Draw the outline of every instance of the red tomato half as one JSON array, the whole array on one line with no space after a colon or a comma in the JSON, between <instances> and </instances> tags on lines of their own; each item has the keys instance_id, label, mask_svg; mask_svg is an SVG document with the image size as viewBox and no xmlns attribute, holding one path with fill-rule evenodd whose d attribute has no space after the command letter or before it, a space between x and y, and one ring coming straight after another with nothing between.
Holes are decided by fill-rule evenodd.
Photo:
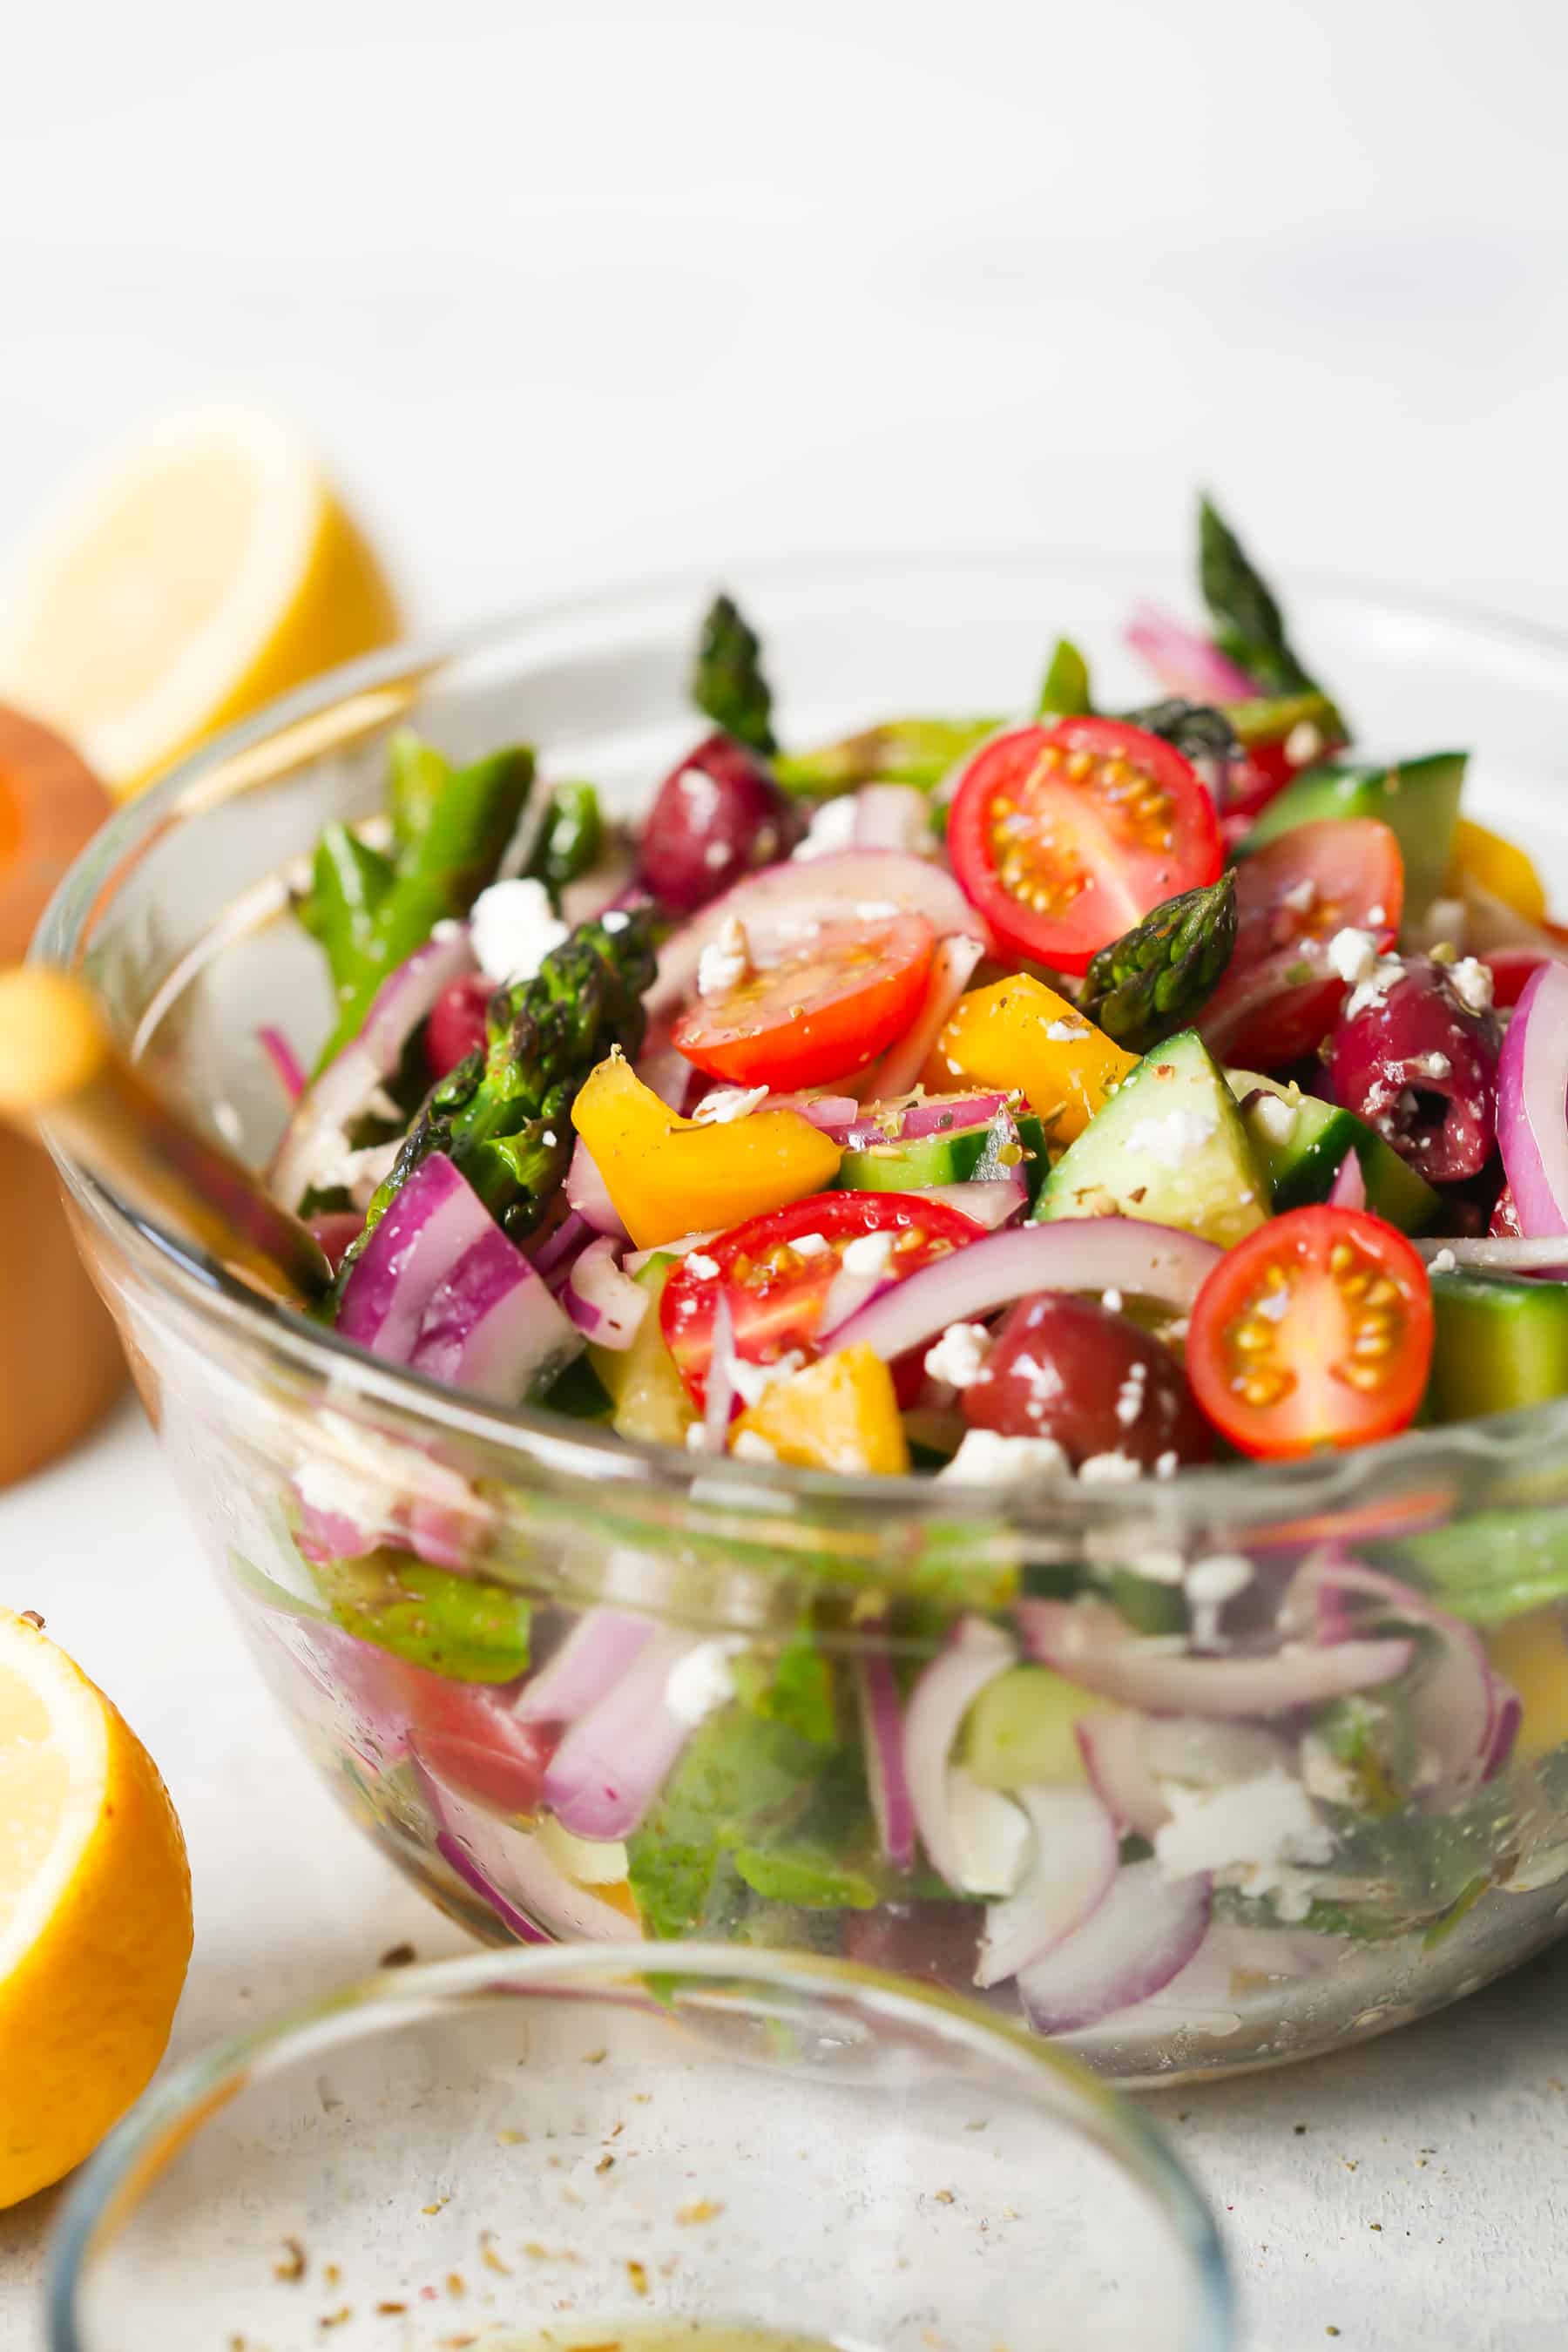
<instances>
[{"instance_id":1,"label":"red tomato half","mask_svg":"<svg viewBox=\"0 0 1568 2352\"><path fill-rule=\"evenodd\" d=\"M1094 954L1172 896L1217 878L1223 863L1219 829L1212 798L1186 758L1160 738L1115 719L1079 716L1051 726L1026 726L992 740L973 754L954 794L949 819L949 848L957 878L1005 949L1062 972L1082 973Z\"/></svg>"},{"instance_id":2,"label":"red tomato half","mask_svg":"<svg viewBox=\"0 0 1568 2352\"><path fill-rule=\"evenodd\" d=\"M1215 1056L1241 1068L1279 1069L1313 1051L1334 1023L1346 986L1327 962L1327 943L1342 929L1365 929L1384 948L1396 935L1403 905L1403 859L1393 830L1376 819L1330 819L1306 824L1271 840L1237 864L1237 936L1230 964L1197 1023Z\"/></svg>"},{"instance_id":3,"label":"red tomato half","mask_svg":"<svg viewBox=\"0 0 1568 2352\"><path fill-rule=\"evenodd\" d=\"M737 1355L745 1362L768 1363L793 1350L812 1351L819 1322L847 1245L859 1236L885 1234L891 1237L885 1272L899 1280L981 1236L982 1227L958 1212L915 1192L884 1192L845 1191L817 1194L747 1221L687 1257L667 1282L659 1306L662 1333L694 1402L703 1403L714 1318L721 1293L729 1303Z\"/></svg>"},{"instance_id":4,"label":"red tomato half","mask_svg":"<svg viewBox=\"0 0 1568 2352\"><path fill-rule=\"evenodd\" d=\"M699 999L673 1024L672 1042L686 1058L711 1076L744 1086L766 1084L778 1092L844 1079L864 1068L907 1029L922 999L935 940L933 928L922 915L889 907L819 923L795 950L775 958L719 998Z\"/></svg>"},{"instance_id":5,"label":"red tomato half","mask_svg":"<svg viewBox=\"0 0 1568 2352\"><path fill-rule=\"evenodd\" d=\"M1568 950L1549 945L1517 944L1487 950L1479 958L1491 971L1494 983L1493 1004L1500 1010L1516 1005L1528 980L1542 962L1568 961Z\"/></svg>"},{"instance_id":6,"label":"red tomato half","mask_svg":"<svg viewBox=\"0 0 1568 2352\"><path fill-rule=\"evenodd\" d=\"M1320 1446L1354 1447L1385 1438L1411 1422L1425 1390L1433 1346L1433 1315L1426 1271L1412 1245L1394 1228L1364 1213L1319 1204L1279 1215L1227 1253L1207 1277L1193 1307L1186 1349L1187 1378L1201 1408L1229 1442L1250 1456L1275 1459L1304 1454Z\"/></svg>"},{"instance_id":7,"label":"red tomato half","mask_svg":"<svg viewBox=\"0 0 1568 2352\"><path fill-rule=\"evenodd\" d=\"M560 1726L520 1721L511 1708L516 1690L503 1686L467 1685L399 1660L388 1658L388 1676L405 1709L409 1737L429 1768L461 1791L505 1813L530 1812L538 1806L545 1770L560 1736Z\"/></svg>"}]
</instances>

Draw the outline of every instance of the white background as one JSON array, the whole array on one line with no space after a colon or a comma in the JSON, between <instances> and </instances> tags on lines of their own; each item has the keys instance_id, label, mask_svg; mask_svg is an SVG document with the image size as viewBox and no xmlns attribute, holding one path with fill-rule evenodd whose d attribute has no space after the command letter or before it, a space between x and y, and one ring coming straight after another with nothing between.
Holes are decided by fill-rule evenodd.
<instances>
[{"instance_id":1,"label":"white background","mask_svg":"<svg viewBox=\"0 0 1568 2352\"><path fill-rule=\"evenodd\" d=\"M1166 553L1184 541L1195 480L1218 490L1272 563L1405 582L1560 620L1568 611L1563 447L1568 423L1568 13L1554 0L1174 1L1169 5L841 5L563 10L387 0L374 7L99 3L12 11L0 54L0 536L19 523L70 459L141 415L213 397L262 398L310 425L396 560L414 617L445 624L574 584L790 548L1012 541ZM1343 2352L1545 2347L1568 2314L1568 1965L1558 1959L1363 2054L1165 2104L1165 2117L1219 2206L1246 2289L1256 2352L1304 2352L1337 2326ZM458 1940L332 1813L274 1722L195 1560L149 1439L128 1412L77 1460L0 1503L0 1600L40 1608L155 1747L186 1821L195 1864L199 1943L177 2050L362 1969L405 1934L431 1955ZM0 2347L31 2346L47 2200L0 2223Z\"/></svg>"}]
</instances>

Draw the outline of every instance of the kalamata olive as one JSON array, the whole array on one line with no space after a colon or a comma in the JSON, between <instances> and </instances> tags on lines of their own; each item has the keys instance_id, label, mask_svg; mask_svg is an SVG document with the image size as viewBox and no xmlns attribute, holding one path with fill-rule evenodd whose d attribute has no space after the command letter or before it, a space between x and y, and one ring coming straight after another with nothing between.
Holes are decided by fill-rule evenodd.
<instances>
[{"instance_id":1,"label":"kalamata olive","mask_svg":"<svg viewBox=\"0 0 1568 2352\"><path fill-rule=\"evenodd\" d=\"M798 811L752 751L727 735L717 732L698 745L661 784L642 832L639 854L641 877L653 895L674 913L689 914L710 901L747 872L778 861L794 846L801 829Z\"/></svg>"},{"instance_id":2,"label":"kalamata olive","mask_svg":"<svg viewBox=\"0 0 1568 2352\"><path fill-rule=\"evenodd\" d=\"M430 1013L426 1031L425 1048L426 1065L433 1078L442 1078L485 1042L487 1010L495 984L481 974L472 974L451 982L437 999Z\"/></svg>"},{"instance_id":3,"label":"kalamata olive","mask_svg":"<svg viewBox=\"0 0 1568 2352\"><path fill-rule=\"evenodd\" d=\"M1370 1001L1342 1017L1333 1036L1331 1066L1335 1099L1361 1117L1428 1181L1443 1184L1479 1174L1494 1149L1500 1026L1490 1011L1476 1011L1459 995L1449 968L1424 957L1412 957L1388 985L1373 984Z\"/></svg>"},{"instance_id":4,"label":"kalamata olive","mask_svg":"<svg viewBox=\"0 0 1568 2352\"><path fill-rule=\"evenodd\" d=\"M844 1923L844 1957L863 1965L931 1981L972 1995L984 1915L981 1906L953 1902L925 1901L904 1904L886 1904L867 1911L850 1913Z\"/></svg>"},{"instance_id":5,"label":"kalamata olive","mask_svg":"<svg viewBox=\"0 0 1568 2352\"><path fill-rule=\"evenodd\" d=\"M1160 1341L1097 1301L1048 1291L1020 1301L1009 1313L979 1376L961 1392L967 1423L1010 1436L1050 1437L1062 1446L1076 1467L1090 1456L1119 1452L1151 1468L1162 1454L1174 1453L1183 1463L1208 1459L1213 1438L1173 1356Z\"/></svg>"}]
</instances>

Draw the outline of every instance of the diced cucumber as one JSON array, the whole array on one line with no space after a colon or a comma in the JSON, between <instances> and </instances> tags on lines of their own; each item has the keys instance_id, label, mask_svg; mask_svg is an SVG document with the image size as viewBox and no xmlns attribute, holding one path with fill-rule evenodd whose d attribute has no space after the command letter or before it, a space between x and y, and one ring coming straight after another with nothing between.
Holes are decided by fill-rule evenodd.
<instances>
[{"instance_id":1,"label":"diced cucumber","mask_svg":"<svg viewBox=\"0 0 1568 2352\"><path fill-rule=\"evenodd\" d=\"M1003 1178L1017 1164L1011 1131L994 1122L963 1127L917 1139L898 1139L846 1151L835 1181L836 1189L898 1191ZM1022 1149L1025 1180L1031 1201L1037 1196L1048 1163L1044 1125L1035 1113L1023 1111L1013 1115L1012 1125Z\"/></svg>"},{"instance_id":2,"label":"diced cucumber","mask_svg":"<svg viewBox=\"0 0 1568 2352\"><path fill-rule=\"evenodd\" d=\"M1398 839L1405 866L1405 912L1406 919L1421 915L1442 892L1449 863L1468 753L1440 752L1384 768L1328 763L1300 774L1267 805L1240 845L1239 856L1300 825L1323 818L1376 817L1389 825Z\"/></svg>"},{"instance_id":3,"label":"diced cucumber","mask_svg":"<svg viewBox=\"0 0 1568 2352\"><path fill-rule=\"evenodd\" d=\"M1026 1664L1009 1669L989 1683L975 1700L967 1717L963 1759L973 1778L989 1789L1006 1790L1039 1783L1080 1783L1088 1777L1073 1727L1080 1717L1109 1706L1044 1665Z\"/></svg>"},{"instance_id":4,"label":"diced cucumber","mask_svg":"<svg viewBox=\"0 0 1568 2352\"><path fill-rule=\"evenodd\" d=\"M682 1446L696 1415L678 1369L663 1338L658 1307L666 1284L679 1259L672 1254L660 1254L650 1259L635 1278L650 1293L648 1307L629 1347L617 1350L589 1345L585 1354L614 1405L612 1425L617 1434L632 1439Z\"/></svg>"},{"instance_id":5,"label":"diced cucumber","mask_svg":"<svg viewBox=\"0 0 1568 2352\"><path fill-rule=\"evenodd\" d=\"M1540 1278L1520 1279L1461 1270L1431 1277L1436 1334L1429 1394L1434 1421L1467 1420L1549 1401L1568 1392L1568 1282Z\"/></svg>"},{"instance_id":6,"label":"diced cucumber","mask_svg":"<svg viewBox=\"0 0 1568 2352\"><path fill-rule=\"evenodd\" d=\"M1226 1073L1255 1150L1271 1185L1274 1209L1279 1213L1326 1200L1346 1153L1353 1149L1360 1163L1370 1210L1407 1234L1427 1231L1442 1208L1438 1195L1373 1129L1353 1114L1256 1073L1232 1070Z\"/></svg>"},{"instance_id":7,"label":"diced cucumber","mask_svg":"<svg viewBox=\"0 0 1568 2352\"><path fill-rule=\"evenodd\" d=\"M1146 1055L1048 1173L1033 1213L1038 1221L1114 1213L1185 1229L1227 1248L1266 1222L1270 1192L1231 1089L1195 1031L1188 1029Z\"/></svg>"}]
</instances>

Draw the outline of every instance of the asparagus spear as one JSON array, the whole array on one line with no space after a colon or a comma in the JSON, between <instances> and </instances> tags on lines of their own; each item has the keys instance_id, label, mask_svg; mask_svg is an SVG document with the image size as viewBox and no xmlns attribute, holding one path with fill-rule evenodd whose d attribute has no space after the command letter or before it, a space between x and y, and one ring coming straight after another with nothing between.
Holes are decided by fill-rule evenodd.
<instances>
[{"instance_id":1,"label":"asparagus spear","mask_svg":"<svg viewBox=\"0 0 1568 2352\"><path fill-rule=\"evenodd\" d=\"M318 847L310 889L298 905L299 917L326 950L338 1005L338 1020L321 1053L321 1067L356 1034L382 980L427 939L437 920L465 916L481 889L491 880L533 784L532 751L515 746L458 771L438 774L433 762L400 751L393 768L394 856L383 859L340 826L328 826Z\"/></svg>"},{"instance_id":2,"label":"asparagus spear","mask_svg":"<svg viewBox=\"0 0 1568 2352\"><path fill-rule=\"evenodd\" d=\"M1041 688L1037 707L1039 716L1067 717L1090 714L1093 709L1088 664L1080 650L1066 637L1058 640Z\"/></svg>"},{"instance_id":3,"label":"asparagus spear","mask_svg":"<svg viewBox=\"0 0 1568 2352\"><path fill-rule=\"evenodd\" d=\"M1199 582L1219 649L1247 671L1262 691L1274 697L1321 691L1290 646L1279 603L1235 535L1206 495L1199 503ZM1331 702L1331 733L1347 740L1348 731Z\"/></svg>"},{"instance_id":4,"label":"asparagus spear","mask_svg":"<svg viewBox=\"0 0 1568 2352\"><path fill-rule=\"evenodd\" d=\"M1230 959L1237 931L1235 871L1228 868L1216 882L1179 895L1164 902L1121 939L1102 949L1090 962L1079 1003L1082 1013L1131 1051L1144 1052L1186 1024L1215 987Z\"/></svg>"},{"instance_id":5,"label":"asparagus spear","mask_svg":"<svg viewBox=\"0 0 1568 2352\"><path fill-rule=\"evenodd\" d=\"M561 890L594 867L602 854L605 831L597 793L590 782L569 782L554 787L537 844L528 863L528 874L543 881L556 899Z\"/></svg>"},{"instance_id":6,"label":"asparagus spear","mask_svg":"<svg viewBox=\"0 0 1568 2352\"><path fill-rule=\"evenodd\" d=\"M651 910L618 911L579 926L543 959L538 976L498 989L489 1009L486 1043L438 1085L406 1137L393 1169L370 1202L365 1234L422 1161L435 1151L447 1154L514 1240L531 1232L564 1178L574 1140L570 1120L572 1104L590 1071L617 1043L634 1059L645 1033L642 996L655 976ZM343 1259L336 1296L363 1244L363 1235Z\"/></svg>"},{"instance_id":7,"label":"asparagus spear","mask_svg":"<svg viewBox=\"0 0 1568 2352\"><path fill-rule=\"evenodd\" d=\"M725 732L763 755L770 755L778 748L772 725L772 695L761 666L761 642L731 597L721 593L710 606L703 623L692 674L691 691L694 703Z\"/></svg>"},{"instance_id":8,"label":"asparagus spear","mask_svg":"<svg viewBox=\"0 0 1568 2352\"><path fill-rule=\"evenodd\" d=\"M915 718L896 719L804 753L780 755L773 763L775 778L787 791L816 798L830 798L871 782L896 782L930 790L941 782L952 766L997 729L1003 720L995 717L975 719Z\"/></svg>"}]
</instances>

